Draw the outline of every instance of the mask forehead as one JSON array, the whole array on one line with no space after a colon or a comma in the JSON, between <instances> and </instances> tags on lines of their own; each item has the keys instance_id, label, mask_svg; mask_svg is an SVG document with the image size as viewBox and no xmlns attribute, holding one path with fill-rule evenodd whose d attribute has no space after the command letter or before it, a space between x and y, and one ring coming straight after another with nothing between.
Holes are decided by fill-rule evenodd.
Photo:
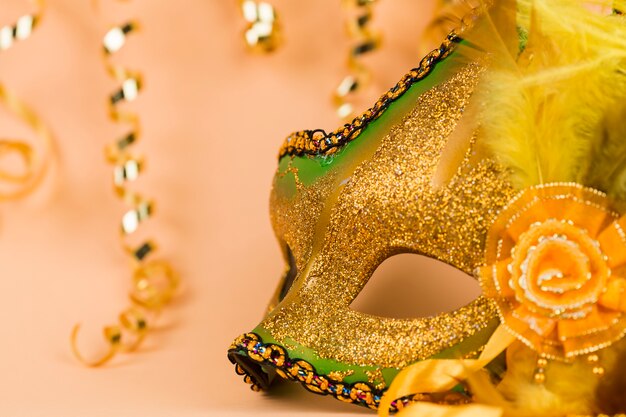
<instances>
[{"instance_id":1,"label":"mask forehead","mask_svg":"<svg viewBox=\"0 0 626 417\"><path fill-rule=\"evenodd\" d=\"M430 357L469 339L468 345L481 345L473 339L482 339L497 321L493 304L481 298L454 313L414 320L395 320L364 315L350 309L349 305L359 293L377 266L386 258L398 252L412 252L434 257L469 272L483 261L482 247L490 220L513 194L497 166L488 159L471 163L468 157L448 184L435 188L432 180L449 137L461 117L481 73L480 65L470 65L454 71L454 75L420 95L407 115L377 142L371 137L360 145L370 151L353 152L335 171L331 170L308 186L303 186L295 163L289 168L296 184L296 197L275 196L286 192L275 187L272 208L279 237L281 232L302 252L298 278L288 296L260 325L278 341L289 339L312 349L320 356L351 364L400 368L412 362ZM276 217L276 213L301 213L295 208L300 203L312 208L306 214L320 214L301 230L296 229L306 221L300 215ZM304 251L297 241L308 242Z\"/></svg>"}]
</instances>

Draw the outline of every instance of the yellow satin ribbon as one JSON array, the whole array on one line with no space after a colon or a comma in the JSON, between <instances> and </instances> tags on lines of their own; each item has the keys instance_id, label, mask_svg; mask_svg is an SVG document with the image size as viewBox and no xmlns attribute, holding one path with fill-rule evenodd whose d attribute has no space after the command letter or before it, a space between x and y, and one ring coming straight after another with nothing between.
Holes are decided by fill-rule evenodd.
<instances>
[{"instance_id":1,"label":"yellow satin ribbon","mask_svg":"<svg viewBox=\"0 0 626 417\"><path fill-rule=\"evenodd\" d=\"M502 417L504 412L501 408L475 404L459 406L454 406L440 405L424 402L422 403L415 403L397 413L395 417Z\"/></svg>"},{"instance_id":2,"label":"yellow satin ribbon","mask_svg":"<svg viewBox=\"0 0 626 417\"><path fill-rule=\"evenodd\" d=\"M517 339L504 326L500 325L490 338L480 356L476 359L429 359L414 364L404 369L394 378L393 382L381 400L378 411L379 417L388 417L391 402L396 399L413 394L443 392L450 390L473 374L487 365ZM397 417L424 416L498 416L502 414L482 414L487 411L494 413L500 409L488 407L475 408L454 406L440 406L441 410L436 412L448 414L426 414L424 410L429 411L424 408L425 403L415 403L398 412Z\"/></svg>"}]
</instances>

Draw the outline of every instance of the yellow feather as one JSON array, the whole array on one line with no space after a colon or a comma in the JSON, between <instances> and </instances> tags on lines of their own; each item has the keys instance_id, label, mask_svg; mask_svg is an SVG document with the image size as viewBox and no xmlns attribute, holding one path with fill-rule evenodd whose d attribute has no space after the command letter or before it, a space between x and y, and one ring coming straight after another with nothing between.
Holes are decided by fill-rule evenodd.
<instances>
[{"instance_id":1,"label":"yellow feather","mask_svg":"<svg viewBox=\"0 0 626 417\"><path fill-rule=\"evenodd\" d=\"M591 367L583 356L572 363L549 362L545 372L545 384L535 384L533 377L536 367L537 353L524 346L520 341L507 350L507 359L508 369L505 377L498 387L503 396L513 402L516 408L521 408L531 415L540 416L556 416L592 414L595 410L595 390L598 379L593 375Z\"/></svg>"},{"instance_id":2,"label":"yellow feather","mask_svg":"<svg viewBox=\"0 0 626 417\"><path fill-rule=\"evenodd\" d=\"M609 193L610 196L616 200L626 201L626 148L623 143L626 139L626 109L620 106L610 110L606 113L604 122L597 133L600 138L595 144L593 151L593 156L591 160L594 164L593 169L589 169L584 182L591 187L604 190Z\"/></svg>"},{"instance_id":3,"label":"yellow feather","mask_svg":"<svg viewBox=\"0 0 626 417\"><path fill-rule=\"evenodd\" d=\"M593 2L570 0L527 0L519 3L521 13L517 20L521 27L528 21L528 41L513 67L500 65L500 61L510 59L498 49L491 51L491 60L496 64L486 77L482 92L481 101L484 105L482 124L485 142L499 161L510 170L512 182L520 188L543 183L561 181L575 181L583 184L606 165L606 160L594 161L592 157L603 139L608 112L626 108L626 26L623 17L605 15L588 9L590 4L604 8L612 2L599 0ZM626 141L613 141L620 150L626 152ZM613 188L605 181L600 188L607 190Z\"/></svg>"},{"instance_id":4,"label":"yellow feather","mask_svg":"<svg viewBox=\"0 0 626 417\"><path fill-rule=\"evenodd\" d=\"M626 397L624 393L626 385L626 374L623 367L626 363L626 339L622 339L619 343L609 349L607 353L608 358L603 359L608 362L603 364L606 369L606 374L600 381L596 390L596 400L598 411L607 415L615 415L626 412Z\"/></svg>"},{"instance_id":5,"label":"yellow feather","mask_svg":"<svg viewBox=\"0 0 626 417\"><path fill-rule=\"evenodd\" d=\"M589 363L585 357L579 358L570 363L550 361L545 370L545 383L539 384L533 382L533 375L536 369L537 353L526 347L521 342L517 342L507 349L507 364L508 368L503 380L497 385L491 382L486 373L478 373L469 378L468 382L477 402L497 407L503 410L503 415L507 417L562 417L568 415L592 415L600 413L616 414L624 411L625 400L623 394L625 378L620 364L626 357L626 341L622 341L598 353L600 359L598 363L606 367L608 376L604 378L594 375L592 370L595 365Z\"/></svg>"},{"instance_id":6,"label":"yellow feather","mask_svg":"<svg viewBox=\"0 0 626 417\"><path fill-rule=\"evenodd\" d=\"M485 50L490 58L490 66L478 91L478 101L481 105L481 139L496 159L509 170L513 184L520 189L537 184L561 181L573 181L608 192L615 198L626 201L626 17L611 14L611 6L618 12L626 12L626 1L538 0L521 0L507 9L517 12L516 23L521 36L519 53L515 56L508 44L512 34L506 31L511 19L486 18L489 24L480 26L468 38L474 50ZM545 417L606 412L625 412L623 362L626 358L626 340L602 350L600 363L607 368L608 378L602 379L593 374L592 367L583 356L570 363L550 362L545 372L546 382L540 386L532 381L538 355L520 343L507 349L508 368L504 378L496 387L483 377L472 377L469 382L479 402L501 407L507 416L540 416Z\"/></svg>"}]
</instances>

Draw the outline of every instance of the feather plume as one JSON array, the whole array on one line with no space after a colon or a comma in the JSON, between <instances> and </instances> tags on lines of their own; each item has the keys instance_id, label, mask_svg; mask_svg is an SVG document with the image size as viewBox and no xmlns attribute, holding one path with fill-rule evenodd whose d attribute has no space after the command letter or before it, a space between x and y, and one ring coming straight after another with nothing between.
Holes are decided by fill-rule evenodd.
<instances>
[{"instance_id":1,"label":"feather plume","mask_svg":"<svg viewBox=\"0 0 626 417\"><path fill-rule=\"evenodd\" d=\"M626 141L619 139L618 135L606 135L609 119L608 114L621 115L626 108L626 26L623 18L590 11L589 4L604 7L611 2L599 0L593 2L578 0L527 0L519 2L520 12L516 20L521 28L527 23L528 40L524 48L515 59L514 66L509 65L512 49L503 50L502 45L511 35L502 35L487 48L494 66L485 78L480 98L484 106L481 121L485 142L496 158L510 171L513 184L520 189L533 185L556 181L598 182L603 190L613 189L615 181L621 177L626 148ZM603 143L608 140L614 150L607 156ZM496 23L495 30L500 35L504 27ZM607 180L606 172L613 172L612 180ZM515 6L510 10L515 13Z\"/></svg>"},{"instance_id":2,"label":"feather plume","mask_svg":"<svg viewBox=\"0 0 626 417\"><path fill-rule=\"evenodd\" d=\"M596 392L596 401L598 405L598 411L604 414L615 415L626 412L626 396L623 394L626 386L626 374L624 371L624 364L626 364L626 341L623 340L614 350L614 357L606 376L599 382Z\"/></svg>"},{"instance_id":3,"label":"feather plume","mask_svg":"<svg viewBox=\"0 0 626 417\"><path fill-rule=\"evenodd\" d=\"M485 373L478 373L467 379L475 401L503 409L503 415L507 417L561 417L567 415L589 415L601 412L613 414L624 411L623 384L626 380L620 370L619 361L625 359L624 343L618 344L603 351L601 355L602 364L615 370L608 379L600 379L593 375L591 370L592 366L583 358L579 358L570 363L553 361L549 363L546 371L546 382L542 384L533 383L533 375L538 355L519 341L507 349L508 370L503 380L496 386ZM622 351L621 358L616 357Z\"/></svg>"},{"instance_id":4,"label":"feather plume","mask_svg":"<svg viewBox=\"0 0 626 417\"><path fill-rule=\"evenodd\" d=\"M626 11L626 1L539 0L499 1L468 35L459 52L468 60L487 55L489 68L475 94L481 108L479 145L487 149L509 172L512 183L519 189L548 182L575 182L599 189L626 203L626 17L619 14ZM606 380L595 379L585 358L579 358L571 363L551 362L546 371L546 383L540 386L532 382L537 358L536 353L522 345L508 348L508 367L505 377L497 387L480 375L470 378L469 383L478 401L503 408L505 416L555 416L626 411L623 389L626 379L622 370L626 356L626 342L602 350L602 362L609 371Z\"/></svg>"},{"instance_id":5,"label":"feather plume","mask_svg":"<svg viewBox=\"0 0 626 417\"><path fill-rule=\"evenodd\" d=\"M570 363L551 361L546 370L546 382L542 384L532 383L537 354L518 341L507 350L508 369L503 380L496 385L485 371L470 376L467 381L476 402L500 408L504 417L561 417L565 415L594 415L598 414L615 415L622 413L626 410L626 399L623 394L626 383L626 375L623 371L623 365L626 360L626 339L600 352L600 362L607 370L607 375L603 378L592 375L591 366L584 358L579 358Z\"/></svg>"},{"instance_id":6,"label":"feather plume","mask_svg":"<svg viewBox=\"0 0 626 417\"><path fill-rule=\"evenodd\" d=\"M480 6L482 0L438 0L435 6L432 19L423 32L420 38L421 50L420 52L424 54L435 48L447 34L454 29L460 27L463 23L463 18L467 16L476 7Z\"/></svg>"},{"instance_id":7,"label":"feather plume","mask_svg":"<svg viewBox=\"0 0 626 417\"><path fill-rule=\"evenodd\" d=\"M463 18L464 22L479 16L476 22L465 22L473 28L463 35L464 41L458 45L454 54L448 59L455 61L456 65L460 67L466 65L486 64L488 55L498 55L497 67L501 69L514 70L516 66L516 57L519 50L519 43L516 25L515 0L502 0L492 5L490 0L474 0L473 4L479 4L475 7L467 8L476 11ZM463 116L457 124L453 133L448 139L441 155L440 161L432 180L433 187L437 188L448 183L457 172L461 162L469 155L467 151L471 149L475 157L482 152L477 150L483 146L471 147L480 119L479 115L482 111L480 102L474 99L465 107ZM470 4L464 0L457 0L463 4Z\"/></svg>"},{"instance_id":8,"label":"feather plume","mask_svg":"<svg viewBox=\"0 0 626 417\"><path fill-rule=\"evenodd\" d=\"M594 166L587 170L587 176L584 182L591 187L603 190L616 200L626 201L626 146L623 145L626 140L626 108L618 107L614 109L611 109L606 113L605 118L597 133L599 140L594 144L592 161L594 162Z\"/></svg>"}]
</instances>

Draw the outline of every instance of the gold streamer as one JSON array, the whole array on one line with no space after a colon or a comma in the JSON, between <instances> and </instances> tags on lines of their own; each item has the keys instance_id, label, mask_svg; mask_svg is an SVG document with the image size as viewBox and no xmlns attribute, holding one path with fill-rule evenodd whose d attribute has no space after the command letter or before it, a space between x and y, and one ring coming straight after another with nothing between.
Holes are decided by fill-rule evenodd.
<instances>
[{"instance_id":1,"label":"gold streamer","mask_svg":"<svg viewBox=\"0 0 626 417\"><path fill-rule=\"evenodd\" d=\"M333 95L333 102L336 108L337 115L343 120L349 120L354 115L354 107L349 98L355 95L371 81L371 74L369 70L361 61L362 56L379 48L381 41L381 35L370 28L370 23L373 16L373 7L377 0L343 0L343 4L349 16L347 20L347 31L353 43L349 50L347 63L348 73L339 84Z\"/></svg>"},{"instance_id":2,"label":"gold streamer","mask_svg":"<svg viewBox=\"0 0 626 417\"><path fill-rule=\"evenodd\" d=\"M121 352L131 352L137 349L144 340L161 310L171 301L175 294L179 283L179 277L167 261L152 258L156 247L152 240L145 240L137 246L130 243L130 237L135 236L141 225L153 215L154 203L129 187L129 183L138 179L143 169L143 160L131 151L140 136L139 117L134 113L118 108L122 103L131 102L137 98L142 88L142 77L140 73L112 64L110 57L124 47L129 34L134 33L140 28L135 20L109 29L103 39L103 50L106 69L113 79L119 83L119 87L109 98L109 113L111 120L115 123L128 126L129 130L105 149L106 159L113 167L113 185L115 194L129 207L121 217L120 230L123 248L130 258L133 266L132 289L130 295L132 305L120 314L116 325L104 327L103 331L109 350L102 357L91 361L84 358L77 346L77 341L80 325L74 327L71 337L71 343L74 354L85 365L96 367L105 364Z\"/></svg>"},{"instance_id":3,"label":"gold streamer","mask_svg":"<svg viewBox=\"0 0 626 417\"><path fill-rule=\"evenodd\" d=\"M0 201L16 200L24 197L29 194L40 185L49 167L53 149L54 139L52 133L35 112L0 82L0 102L14 115L28 126L41 140L41 147L40 151L24 139L18 139L0 138L0 159L14 155L20 162L21 170L0 168L0 182L7 188L0 191ZM35 9L33 13L23 15L12 25L6 25L0 28L0 51L6 51L18 41L29 39L44 14L45 4L43 0L34 1Z\"/></svg>"},{"instance_id":4,"label":"gold streamer","mask_svg":"<svg viewBox=\"0 0 626 417\"><path fill-rule=\"evenodd\" d=\"M239 6L241 13L247 24L243 34L245 42L249 49L255 52L268 53L272 52L282 44L282 27L279 19L274 7L267 2L251 0L239 0Z\"/></svg>"}]
</instances>

